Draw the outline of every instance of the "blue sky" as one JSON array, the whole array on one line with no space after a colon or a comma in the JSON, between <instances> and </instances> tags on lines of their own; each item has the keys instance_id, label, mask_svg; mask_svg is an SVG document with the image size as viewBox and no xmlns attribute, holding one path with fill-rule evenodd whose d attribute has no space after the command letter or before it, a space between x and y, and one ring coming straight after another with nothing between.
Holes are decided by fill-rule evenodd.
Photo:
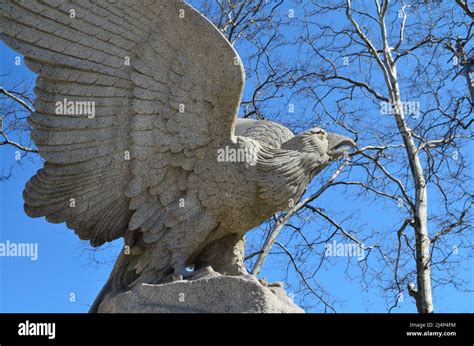
<instances>
[{"instance_id":1,"label":"blue sky","mask_svg":"<svg viewBox=\"0 0 474 346\"><path fill-rule=\"evenodd\" d=\"M47 222L42 218L34 219L27 217L23 211L22 191L26 182L42 165L41 159L27 156L19 161L14 167L12 177L4 182L0 182L0 242L37 243L39 247L38 260L32 262L29 258L7 257L0 257L0 312L87 312L88 308L106 280L113 264L114 259L121 248L121 241L117 241L94 255L87 242L82 241L62 224L54 225ZM387 304L381 290L364 291L357 279L351 279L346 272L346 261L335 260L318 273L318 280L335 298L338 312L387 312ZM381 204L371 204L369 209L360 207L360 200L345 199L343 191L335 191L324 196L319 204L334 208L344 208L357 212L366 219L368 224L366 232L396 223L397 219L387 211L386 206ZM452 287L445 286L435 289L435 310L445 312L474 312L474 294L460 292ZM0 42L0 85L7 88L24 81L33 82L35 77L22 62L20 66L14 65L15 53ZM284 269L278 259L271 257L261 275L271 281L281 281ZM0 147L0 171L5 172L9 170L15 159L15 149L8 147ZM417 312L410 297L405 297L395 312ZM472 260L461 272L460 277L466 280L473 280ZM317 230L318 224L309 221L306 228ZM313 312L322 312L321 307L316 307L309 310ZM260 237L262 232L254 232L249 237ZM316 265L318 258L312 258L310 265ZM290 272L289 278L295 281L295 274ZM275 105L275 107L285 107L285 103ZM302 298L297 295L295 297L296 303ZM317 188L317 181L312 188ZM349 267L354 271L354 264ZM287 290L292 293L291 287Z\"/></svg>"}]
</instances>

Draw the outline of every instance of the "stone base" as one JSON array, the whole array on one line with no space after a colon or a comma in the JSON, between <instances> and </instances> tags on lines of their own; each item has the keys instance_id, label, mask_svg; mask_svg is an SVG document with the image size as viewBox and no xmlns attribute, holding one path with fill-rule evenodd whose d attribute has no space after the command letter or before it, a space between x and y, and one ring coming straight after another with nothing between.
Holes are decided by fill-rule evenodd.
<instances>
[{"instance_id":1,"label":"stone base","mask_svg":"<svg viewBox=\"0 0 474 346\"><path fill-rule=\"evenodd\" d=\"M125 292L104 300L100 305L98 311L100 313L304 313L304 311L290 300L283 288L279 287L265 287L253 276L249 275L239 276L224 276L215 272L193 280L184 280L163 284L154 285L148 284L142 284L135 287L131 291Z\"/></svg>"}]
</instances>

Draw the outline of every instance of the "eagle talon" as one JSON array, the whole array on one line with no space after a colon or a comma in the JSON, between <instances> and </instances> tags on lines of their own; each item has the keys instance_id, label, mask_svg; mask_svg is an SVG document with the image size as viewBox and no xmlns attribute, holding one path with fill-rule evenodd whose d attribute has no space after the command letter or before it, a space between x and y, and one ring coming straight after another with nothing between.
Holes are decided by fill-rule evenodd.
<instances>
[{"instance_id":1,"label":"eagle talon","mask_svg":"<svg viewBox=\"0 0 474 346\"><path fill-rule=\"evenodd\" d=\"M213 268L209 265L206 266L198 269L197 270L189 271L183 266L176 266L175 271L171 276L172 281L179 281L181 280L194 278L198 276L200 277L214 272Z\"/></svg>"},{"instance_id":2,"label":"eagle talon","mask_svg":"<svg viewBox=\"0 0 474 346\"><path fill-rule=\"evenodd\" d=\"M211 267L213 266L208 265L207 266L200 268L191 272L191 277L194 279L208 275L216 271Z\"/></svg>"},{"instance_id":3,"label":"eagle talon","mask_svg":"<svg viewBox=\"0 0 474 346\"><path fill-rule=\"evenodd\" d=\"M173 282L176 281L180 281L184 279L183 275L182 275L178 273L173 273L171 277Z\"/></svg>"},{"instance_id":4,"label":"eagle talon","mask_svg":"<svg viewBox=\"0 0 474 346\"><path fill-rule=\"evenodd\" d=\"M174 272L171 276L172 281L180 281L185 279L189 277L192 272L189 272L184 265L177 264L174 268Z\"/></svg>"}]
</instances>

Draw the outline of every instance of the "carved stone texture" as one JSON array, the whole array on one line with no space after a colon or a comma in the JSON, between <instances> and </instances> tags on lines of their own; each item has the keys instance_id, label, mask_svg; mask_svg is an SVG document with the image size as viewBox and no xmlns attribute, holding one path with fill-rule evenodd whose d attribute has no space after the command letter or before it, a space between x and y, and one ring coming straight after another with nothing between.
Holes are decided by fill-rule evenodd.
<instances>
[{"instance_id":1,"label":"carved stone texture","mask_svg":"<svg viewBox=\"0 0 474 346\"><path fill-rule=\"evenodd\" d=\"M105 299L99 306L98 312L103 313L239 313L304 313L303 309L294 304L287 296L283 289L279 287L265 287L251 275L241 276L223 276L215 272L214 274L193 280L177 281L171 283L154 285L146 284L137 285L130 291L118 294L109 299Z\"/></svg>"},{"instance_id":2,"label":"carved stone texture","mask_svg":"<svg viewBox=\"0 0 474 346\"><path fill-rule=\"evenodd\" d=\"M91 311L95 311L105 295L127 291L144 283L154 284L189 277L188 266L203 267L210 265L226 275L246 274L241 240L246 232L261 224L276 212L286 210L300 199L312 178L332 161L342 156L346 145L355 145L351 139L315 128L296 135L282 125L269 121L237 119L245 77L242 62L232 46L217 28L198 12L184 2L171 0L37 1L0 0L0 39L25 56L26 64L37 74L35 112L28 118L32 128L31 136L46 164L28 182L24 192L25 210L30 217L44 217L52 223L64 223L95 247L123 236L125 246Z\"/></svg>"}]
</instances>

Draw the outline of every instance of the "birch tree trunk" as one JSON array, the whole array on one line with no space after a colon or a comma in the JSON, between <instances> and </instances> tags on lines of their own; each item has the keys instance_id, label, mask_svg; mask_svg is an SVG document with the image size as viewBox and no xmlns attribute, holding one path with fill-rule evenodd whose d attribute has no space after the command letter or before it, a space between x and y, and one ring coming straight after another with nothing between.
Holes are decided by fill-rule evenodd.
<instances>
[{"instance_id":1,"label":"birch tree trunk","mask_svg":"<svg viewBox=\"0 0 474 346\"><path fill-rule=\"evenodd\" d=\"M414 293L417 307L419 313L433 313L433 308L431 282L430 257L430 241L428 229L427 216L428 203L427 196L427 188L423 168L420 161L418 148L415 143L412 133L406 122L403 104L401 99L397 73L396 62L393 60L390 48L387 41L384 42L384 51L386 71L388 71L387 86L393 108L394 117L399 131L402 137L404 142L411 173L415 188L414 221L412 225L415 232L416 258L417 278L417 289Z\"/></svg>"},{"instance_id":2,"label":"birch tree trunk","mask_svg":"<svg viewBox=\"0 0 474 346\"><path fill-rule=\"evenodd\" d=\"M401 102L398 82L395 74L390 92L392 103L394 106L394 116L399 130L403 138L408 158L410 169L415 186L414 224L412 225L415 232L416 256L417 280L417 289L415 296L419 313L433 313L433 308L431 282L430 257L430 240L428 231L427 216L428 201L427 198L427 188L422 166L419 157L419 152L409 128L406 124L404 110Z\"/></svg>"},{"instance_id":3,"label":"birch tree trunk","mask_svg":"<svg viewBox=\"0 0 474 346\"><path fill-rule=\"evenodd\" d=\"M417 308L419 313L433 313L433 307L431 281L430 256L430 240L428 231L427 214L428 203L426 182L419 155L419 151L414 139L411 129L407 125L404 109L401 96L396 63L392 55L392 48L389 43L385 18L390 1L384 1L381 6L378 0L375 1L379 18L380 31L383 44L383 61L379 56L377 51L372 43L369 39L362 31L350 14L350 0L347 0L347 14L357 31L359 35L364 41L382 69L393 111L393 115L395 119L398 129L404 143L411 174L415 188L415 203L412 205L414 222L412 224L415 234L417 281L417 288L410 293L415 297ZM406 15L402 7L403 21L401 26L400 43L403 39L403 32L405 28L406 19Z\"/></svg>"}]
</instances>

